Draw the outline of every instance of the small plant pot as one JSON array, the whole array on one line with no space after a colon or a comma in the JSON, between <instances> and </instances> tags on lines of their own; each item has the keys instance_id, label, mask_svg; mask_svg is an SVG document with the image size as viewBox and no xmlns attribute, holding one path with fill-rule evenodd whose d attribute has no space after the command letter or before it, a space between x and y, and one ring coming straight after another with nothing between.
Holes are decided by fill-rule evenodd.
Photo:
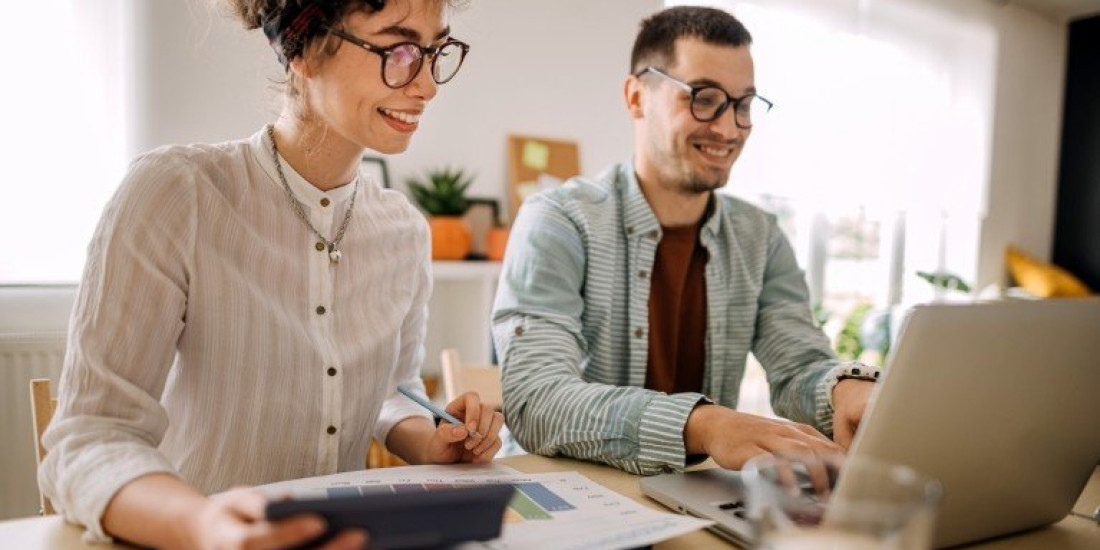
<instances>
[{"instance_id":1,"label":"small plant pot","mask_svg":"<svg viewBox=\"0 0 1100 550\"><path fill-rule=\"evenodd\" d=\"M487 256L490 261L503 261L510 232L510 227L497 227L492 229L488 232L487 239Z\"/></svg>"},{"instance_id":2,"label":"small plant pot","mask_svg":"<svg viewBox=\"0 0 1100 550\"><path fill-rule=\"evenodd\" d=\"M464 260L469 253L472 241L472 236L463 218L455 216L431 216L429 220L432 244L432 260Z\"/></svg>"}]
</instances>

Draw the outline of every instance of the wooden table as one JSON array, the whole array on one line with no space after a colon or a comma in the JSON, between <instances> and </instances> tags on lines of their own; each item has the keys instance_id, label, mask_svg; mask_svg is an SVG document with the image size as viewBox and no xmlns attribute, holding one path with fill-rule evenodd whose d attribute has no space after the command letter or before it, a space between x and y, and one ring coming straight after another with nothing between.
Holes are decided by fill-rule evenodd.
<instances>
[{"instance_id":1,"label":"wooden table","mask_svg":"<svg viewBox=\"0 0 1100 550\"><path fill-rule=\"evenodd\" d=\"M65 523L57 515L0 522L0 547L24 550L98 550L123 549L128 547L114 545L88 545L81 541L82 529ZM1014 536L960 548L979 550L1095 550L1100 548L1100 523L1075 516L1069 516L1054 525ZM566 459L551 459L535 455L524 455L500 459L500 463L530 473L577 471L600 484L655 509L665 509L641 494L637 476L633 476L605 466ZM657 544L655 550L691 549L696 550L736 548L708 531L698 531ZM1100 503L1100 469L1098 467L1074 509L1079 513L1090 514Z\"/></svg>"}]
</instances>

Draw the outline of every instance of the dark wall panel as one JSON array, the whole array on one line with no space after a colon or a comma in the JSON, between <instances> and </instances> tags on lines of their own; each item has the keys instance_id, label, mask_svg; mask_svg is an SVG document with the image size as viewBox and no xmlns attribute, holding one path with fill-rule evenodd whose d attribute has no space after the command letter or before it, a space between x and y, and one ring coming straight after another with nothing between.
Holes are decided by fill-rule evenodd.
<instances>
[{"instance_id":1,"label":"dark wall panel","mask_svg":"<svg viewBox=\"0 0 1100 550\"><path fill-rule=\"evenodd\" d=\"M1065 103L1053 261L1078 276L1095 291L1100 292L1100 15L1070 23Z\"/></svg>"}]
</instances>

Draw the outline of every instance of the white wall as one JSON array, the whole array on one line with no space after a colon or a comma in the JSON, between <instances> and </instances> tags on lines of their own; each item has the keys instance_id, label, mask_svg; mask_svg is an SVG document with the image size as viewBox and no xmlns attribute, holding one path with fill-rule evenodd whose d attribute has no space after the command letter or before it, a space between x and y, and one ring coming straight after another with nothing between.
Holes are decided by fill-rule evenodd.
<instances>
[{"instance_id":1,"label":"white wall","mask_svg":"<svg viewBox=\"0 0 1100 550\"><path fill-rule=\"evenodd\" d=\"M211 0L162 1L128 0L132 11L131 44L125 51L130 57L130 101L128 152L130 157L158 146L175 143L216 142L249 136L275 117L281 104L272 85L284 74L260 30L247 32L233 18L220 12L222 4Z\"/></svg>"},{"instance_id":2,"label":"white wall","mask_svg":"<svg viewBox=\"0 0 1100 550\"><path fill-rule=\"evenodd\" d=\"M580 143L582 171L591 173L631 155L631 128L621 100L621 82L628 69L629 53L640 19L663 6L659 0L623 0L594 2L587 0L473 0L451 20L454 34L473 46L461 75L440 90L407 152L390 158L391 177L398 187L405 177L433 167L452 165L467 168L478 174L471 193L478 196L504 197L506 182L506 135L515 133L576 140ZM234 20L210 7L210 0L168 2L133 0L136 33L132 61L136 77L133 105L130 154L168 143L211 142L248 136L274 117L280 102L272 84L283 75L261 31L245 32Z\"/></svg>"},{"instance_id":3,"label":"white wall","mask_svg":"<svg viewBox=\"0 0 1100 550\"><path fill-rule=\"evenodd\" d=\"M398 172L407 173L437 165L456 164L474 169L479 177L473 188L476 195L502 196L507 182L506 134L517 133L579 141L582 173L594 173L612 163L627 159L631 153L632 131L622 100L622 82L628 70L630 52L640 19L664 6L660 0L627 0L605 1L579 0L472 0L468 8L453 18L454 35L472 43L471 53L459 77L445 87L430 107L426 123L408 151L392 160Z\"/></svg>"},{"instance_id":4,"label":"white wall","mask_svg":"<svg viewBox=\"0 0 1100 550\"><path fill-rule=\"evenodd\" d=\"M1005 284L1004 249L1010 243L1042 259L1049 259L1053 240L1065 73L1067 30L1065 23L1052 20L1010 4L999 11L998 18L999 43L992 159L988 200L988 214L982 225L977 282L979 289L990 283Z\"/></svg>"}]
</instances>

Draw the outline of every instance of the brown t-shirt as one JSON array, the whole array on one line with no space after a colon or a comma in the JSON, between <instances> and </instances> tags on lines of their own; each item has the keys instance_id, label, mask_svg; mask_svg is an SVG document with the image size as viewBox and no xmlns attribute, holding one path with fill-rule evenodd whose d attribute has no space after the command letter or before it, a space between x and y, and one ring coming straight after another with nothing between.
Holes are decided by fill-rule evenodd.
<instances>
[{"instance_id":1,"label":"brown t-shirt","mask_svg":"<svg viewBox=\"0 0 1100 550\"><path fill-rule=\"evenodd\" d=\"M649 344L645 388L667 393L701 392L704 370L707 323L707 309L705 271L708 255L698 237L701 224L683 227L662 227L663 235L657 247L652 276L649 303Z\"/></svg>"}]
</instances>

